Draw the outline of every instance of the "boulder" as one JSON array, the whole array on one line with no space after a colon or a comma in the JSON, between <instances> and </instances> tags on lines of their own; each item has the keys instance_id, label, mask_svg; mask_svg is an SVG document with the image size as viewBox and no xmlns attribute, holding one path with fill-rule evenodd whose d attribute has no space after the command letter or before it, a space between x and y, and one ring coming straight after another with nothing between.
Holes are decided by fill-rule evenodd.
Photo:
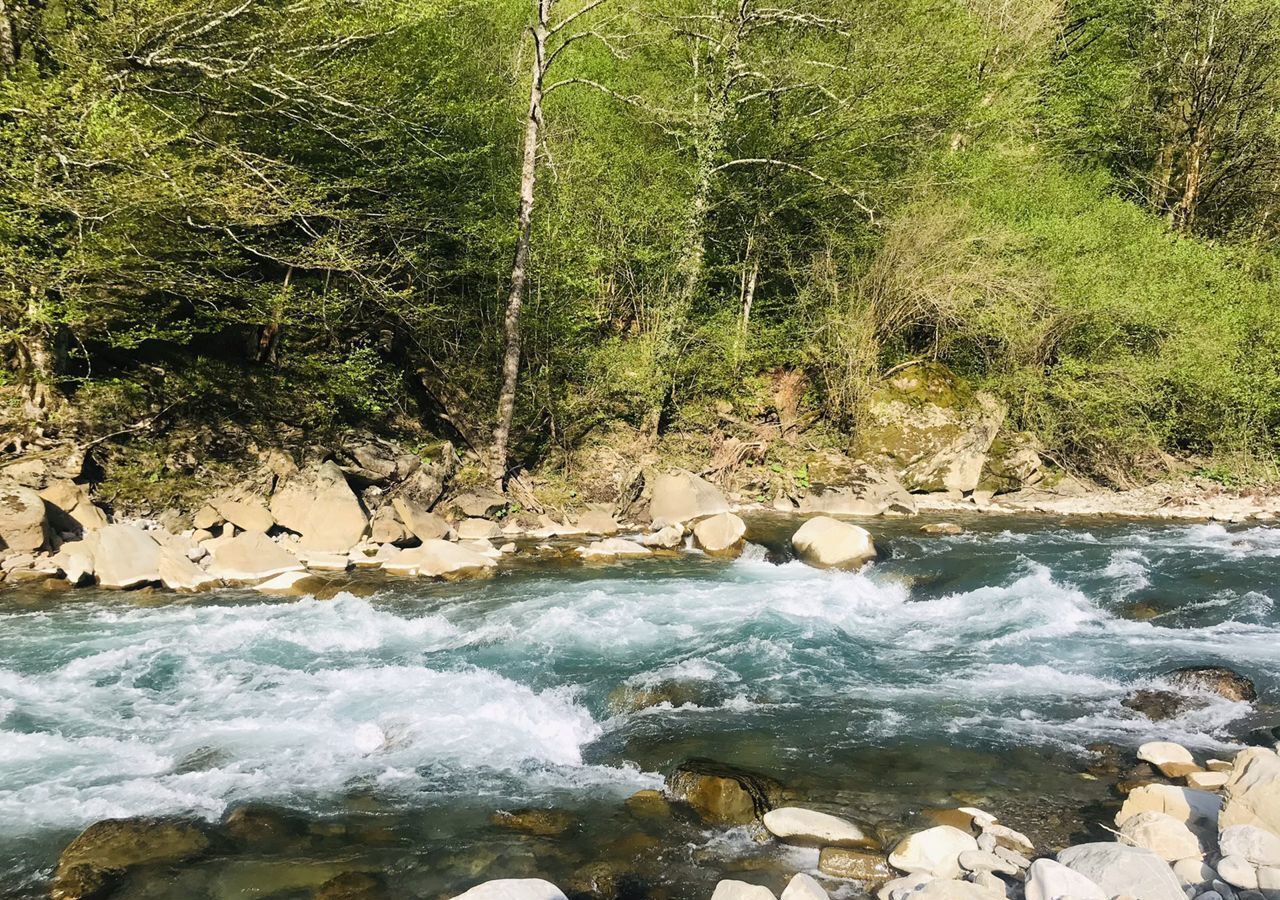
<instances>
[{"instance_id":1,"label":"boulder","mask_svg":"<svg viewBox=\"0 0 1280 900\"><path fill-rule=\"evenodd\" d=\"M315 577L300 568L296 571L286 572L254 585L254 590L264 593L289 596L300 596L306 594L306 588L315 582Z\"/></svg>"},{"instance_id":2,"label":"boulder","mask_svg":"<svg viewBox=\"0 0 1280 900\"><path fill-rule=\"evenodd\" d=\"M390 896L384 879L374 873L353 871L339 874L321 884L312 894L312 900L389 900Z\"/></svg>"},{"instance_id":3,"label":"boulder","mask_svg":"<svg viewBox=\"0 0 1280 900\"><path fill-rule=\"evenodd\" d=\"M1216 870L1220 878L1233 887L1245 890L1258 889L1258 869L1243 856L1225 855L1216 864Z\"/></svg>"},{"instance_id":4,"label":"boulder","mask_svg":"<svg viewBox=\"0 0 1280 900\"><path fill-rule=\"evenodd\" d=\"M1185 712L1204 706L1203 701L1173 691L1142 689L1133 692L1121 701L1122 705L1139 713L1154 721L1162 721L1180 716Z\"/></svg>"},{"instance_id":5,"label":"boulder","mask_svg":"<svg viewBox=\"0 0 1280 900\"><path fill-rule=\"evenodd\" d=\"M961 853L958 858L961 868L971 873L986 872L996 872L1010 875L1014 875L1024 867L1012 860L1006 859L993 852L989 852L982 850L968 850Z\"/></svg>"},{"instance_id":6,"label":"boulder","mask_svg":"<svg viewBox=\"0 0 1280 900\"><path fill-rule=\"evenodd\" d=\"M892 877L893 873L884 855L878 852L840 847L825 847L820 851L818 867L821 872L830 876L880 884Z\"/></svg>"},{"instance_id":7,"label":"boulder","mask_svg":"<svg viewBox=\"0 0 1280 900\"><path fill-rule=\"evenodd\" d=\"M223 524L225 520L221 514L212 506L206 504L194 513L192 520L192 526L198 530L211 530Z\"/></svg>"},{"instance_id":8,"label":"boulder","mask_svg":"<svg viewBox=\"0 0 1280 900\"><path fill-rule=\"evenodd\" d=\"M1225 786L1230 777L1228 772L1202 771L1204 772L1193 772L1186 775L1186 783L1189 787L1200 790L1215 791Z\"/></svg>"},{"instance_id":9,"label":"boulder","mask_svg":"<svg viewBox=\"0 0 1280 900\"><path fill-rule=\"evenodd\" d=\"M641 537L640 542L645 547L656 547L664 549L674 549L680 547L684 541L684 531L682 526L678 524L673 524Z\"/></svg>"},{"instance_id":10,"label":"boulder","mask_svg":"<svg viewBox=\"0 0 1280 900\"><path fill-rule=\"evenodd\" d=\"M458 495L445 503L448 508L455 509L467 517L478 518L484 518L499 512L507 506L507 499L502 495L493 491L479 490Z\"/></svg>"},{"instance_id":11,"label":"boulder","mask_svg":"<svg viewBox=\"0 0 1280 900\"><path fill-rule=\"evenodd\" d=\"M498 524L487 519L479 518L469 518L459 523L455 529L459 540L467 541L480 540L486 540L501 537L501 529Z\"/></svg>"},{"instance_id":12,"label":"boulder","mask_svg":"<svg viewBox=\"0 0 1280 900\"><path fill-rule=\"evenodd\" d=\"M1243 750L1236 756L1230 778L1223 790L1223 807L1219 820L1220 828L1225 829L1234 825L1254 825L1280 835L1280 757L1273 751L1258 747L1251 747Z\"/></svg>"},{"instance_id":13,"label":"boulder","mask_svg":"<svg viewBox=\"0 0 1280 900\"><path fill-rule=\"evenodd\" d=\"M792 878L781 895L780 900L829 900L827 893L813 877L805 873L797 873Z\"/></svg>"},{"instance_id":14,"label":"boulder","mask_svg":"<svg viewBox=\"0 0 1280 900\"><path fill-rule=\"evenodd\" d=\"M244 497L219 497L209 503L223 519L243 531L269 532L275 524L275 519L263 501L255 497L246 496Z\"/></svg>"},{"instance_id":15,"label":"boulder","mask_svg":"<svg viewBox=\"0 0 1280 900\"><path fill-rule=\"evenodd\" d=\"M1150 850L1123 845L1121 843L1085 843L1068 848L1058 855L1059 862L1096 883L1108 898L1126 895L1138 900L1187 900L1178 880L1168 863Z\"/></svg>"},{"instance_id":16,"label":"boulder","mask_svg":"<svg viewBox=\"0 0 1280 900\"><path fill-rule=\"evenodd\" d=\"M126 589L161 581L162 577L160 573L161 547L149 534L134 526L113 523L85 537L84 543L92 550L95 574L101 587L116 589Z\"/></svg>"},{"instance_id":17,"label":"boulder","mask_svg":"<svg viewBox=\"0 0 1280 900\"><path fill-rule=\"evenodd\" d=\"M345 553L365 536L368 525L363 508L347 483L341 469L332 462L326 462L308 473L291 478L271 499L270 511L279 525L301 535L300 546L309 550Z\"/></svg>"},{"instance_id":18,"label":"boulder","mask_svg":"<svg viewBox=\"0 0 1280 900\"><path fill-rule=\"evenodd\" d=\"M1138 748L1137 758L1156 766L1167 778L1178 778L1201 770L1188 750L1180 745L1172 742L1159 741L1145 743Z\"/></svg>"},{"instance_id":19,"label":"boulder","mask_svg":"<svg viewBox=\"0 0 1280 900\"><path fill-rule=\"evenodd\" d=\"M672 797L689 805L709 824L727 827L747 825L757 821L774 806L781 793L781 786L774 780L758 773L705 759L692 759L681 764L667 780L667 790Z\"/></svg>"},{"instance_id":20,"label":"boulder","mask_svg":"<svg viewBox=\"0 0 1280 900\"><path fill-rule=\"evenodd\" d=\"M1007 493L1040 484L1045 478L1044 462L1042 456L1043 446L1035 436L1025 432L1009 434L1002 431L991 444L977 490L989 492L992 496Z\"/></svg>"},{"instance_id":21,"label":"boulder","mask_svg":"<svg viewBox=\"0 0 1280 900\"><path fill-rule=\"evenodd\" d=\"M657 476L652 483L650 506L650 515L655 527L663 527L668 524L689 522L696 519L729 511L729 505L721 490L693 473L685 471L675 471Z\"/></svg>"},{"instance_id":22,"label":"boulder","mask_svg":"<svg viewBox=\"0 0 1280 900\"><path fill-rule=\"evenodd\" d=\"M9 481L0 484L0 540L7 549L14 551L32 551L42 549L48 544L49 530L45 501L33 490Z\"/></svg>"},{"instance_id":23,"label":"boulder","mask_svg":"<svg viewBox=\"0 0 1280 900\"><path fill-rule=\"evenodd\" d=\"M164 547L161 552L158 568L159 579L167 589L180 592L196 592L217 586L218 580L188 558L186 554L174 548Z\"/></svg>"},{"instance_id":24,"label":"boulder","mask_svg":"<svg viewBox=\"0 0 1280 900\"><path fill-rule=\"evenodd\" d=\"M1149 811L1129 817L1120 829L1121 836L1134 846L1148 849L1167 862L1174 862L1182 859L1202 857L1204 852L1199 840L1185 823L1165 813Z\"/></svg>"},{"instance_id":25,"label":"boulder","mask_svg":"<svg viewBox=\"0 0 1280 900\"><path fill-rule=\"evenodd\" d=\"M577 519L576 526L585 534L608 536L616 534L620 531L621 527L612 514L603 510L592 509L585 512Z\"/></svg>"},{"instance_id":26,"label":"boulder","mask_svg":"<svg viewBox=\"0 0 1280 900\"><path fill-rule=\"evenodd\" d=\"M499 879L483 883L457 896L452 900L568 900L561 890L551 883L540 879Z\"/></svg>"},{"instance_id":27,"label":"boulder","mask_svg":"<svg viewBox=\"0 0 1280 900\"><path fill-rule=\"evenodd\" d=\"M868 399L866 421L859 430L854 450L857 456L881 464L896 472L903 485L911 492L941 492L970 493L978 489L990 452L1006 416L1005 406L989 394L972 392L945 365L923 362L904 366L891 375Z\"/></svg>"},{"instance_id":28,"label":"boulder","mask_svg":"<svg viewBox=\"0 0 1280 900\"><path fill-rule=\"evenodd\" d=\"M599 561L646 558L653 555L653 551L646 547L628 540L617 538L610 538L600 541L594 542L584 547L578 548L577 553L585 559Z\"/></svg>"},{"instance_id":29,"label":"boulder","mask_svg":"<svg viewBox=\"0 0 1280 900\"><path fill-rule=\"evenodd\" d=\"M921 527L920 531L926 535L935 536L956 536L964 533L964 529L958 524L947 522L930 523Z\"/></svg>"},{"instance_id":30,"label":"boulder","mask_svg":"<svg viewBox=\"0 0 1280 900\"><path fill-rule=\"evenodd\" d=\"M890 865L905 873L926 873L942 879L955 879L963 873L958 860L961 853L978 849L978 843L972 835L951 826L940 825L909 835L900 840L888 857Z\"/></svg>"},{"instance_id":31,"label":"boulder","mask_svg":"<svg viewBox=\"0 0 1280 900\"><path fill-rule=\"evenodd\" d=\"M491 823L501 828L535 836L554 837L563 835L577 824L577 820L569 811L555 809L534 808L510 811L499 810L490 817Z\"/></svg>"},{"instance_id":32,"label":"boulder","mask_svg":"<svg viewBox=\"0 0 1280 900\"><path fill-rule=\"evenodd\" d=\"M877 552L869 532L858 526L823 516L808 519L793 535L791 542L798 556L806 563L823 568L858 568L876 557Z\"/></svg>"},{"instance_id":33,"label":"boulder","mask_svg":"<svg viewBox=\"0 0 1280 900\"><path fill-rule=\"evenodd\" d=\"M422 506L398 497L391 502L395 512L409 533L423 541L447 538L452 530L448 522L442 517Z\"/></svg>"},{"instance_id":34,"label":"boulder","mask_svg":"<svg viewBox=\"0 0 1280 900\"><path fill-rule=\"evenodd\" d=\"M1171 865L1175 875L1184 886L1189 885L1203 886L1206 890L1217 876L1213 868L1206 864L1202 859L1193 857L1176 861Z\"/></svg>"},{"instance_id":35,"label":"boulder","mask_svg":"<svg viewBox=\"0 0 1280 900\"><path fill-rule=\"evenodd\" d=\"M247 531L224 542L218 542L211 548L210 555L209 574L232 583L254 583L267 580L283 574L302 570L304 566L295 555L260 532ZM206 542L206 547L215 542Z\"/></svg>"},{"instance_id":36,"label":"boulder","mask_svg":"<svg viewBox=\"0 0 1280 900\"><path fill-rule=\"evenodd\" d=\"M699 520L693 528L694 539L699 547L710 556L725 558L735 558L741 554L745 542L746 526L742 519L733 513L721 513L716 515Z\"/></svg>"},{"instance_id":37,"label":"boulder","mask_svg":"<svg viewBox=\"0 0 1280 900\"><path fill-rule=\"evenodd\" d=\"M868 496L846 489L836 489L808 494L801 499L797 509L802 513L815 513L864 517L872 517L882 515L888 508L888 502L885 498Z\"/></svg>"},{"instance_id":38,"label":"boulder","mask_svg":"<svg viewBox=\"0 0 1280 900\"><path fill-rule=\"evenodd\" d=\"M49 522L58 530L84 533L98 530L108 524L107 515L93 503L87 487L69 480L61 480L50 483L39 495L52 510L47 510Z\"/></svg>"},{"instance_id":39,"label":"boulder","mask_svg":"<svg viewBox=\"0 0 1280 900\"><path fill-rule=\"evenodd\" d=\"M820 847L863 848L876 846L876 841L868 836L856 824L833 815L798 807L780 807L765 813L762 819L765 829L776 838L784 843L801 846Z\"/></svg>"},{"instance_id":40,"label":"boulder","mask_svg":"<svg viewBox=\"0 0 1280 900\"><path fill-rule=\"evenodd\" d=\"M890 880L881 885L876 894L877 900L906 900L914 895L915 891L922 889L927 884L936 880L930 874L918 873Z\"/></svg>"},{"instance_id":41,"label":"boulder","mask_svg":"<svg viewBox=\"0 0 1280 900\"><path fill-rule=\"evenodd\" d=\"M740 881L726 879L718 882L712 894L712 900L776 900L775 895L766 887L755 885Z\"/></svg>"},{"instance_id":42,"label":"boulder","mask_svg":"<svg viewBox=\"0 0 1280 900\"><path fill-rule=\"evenodd\" d=\"M107 819L93 824L73 840L60 854L50 896L56 900L87 900L104 896L129 869L142 865L169 864L196 858L209 850L210 840L202 826L185 820L160 818Z\"/></svg>"},{"instance_id":43,"label":"boulder","mask_svg":"<svg viewBox=\"0 0 1280 900\"><path fill-rule=\"evenodd\" d=\"M421 546L405 550L383 564L383 569L391 574L414 575L425 577L440 577L450 581L489 574L496 566L494 560L472 549L439 539L423 541Z\"/></svg>"},{"instance_id":44,"label":"boulder","mask_svg":"<svg viewBox=\"0 0 1280 900\"><path fill-rule=\"evenodd\" d=\"M85 583L95 575L93 549L83 541L66 542L50 561L70 584L77 586Z\"/></svg>"},{"instance_id":45,"label":"boulder","mask_svg":"<svg viewBox=\"0 0 1280 900\"><path fill-rule=\"evenodd\" d=\"M1255 866L1280 867L1280 835L1252 825L1233 825L1222 829L1219 838L1219 851L1222 856L1242 856Z\"/></svg>"},{"instance_id":46,"label":"boulder","mask_svg":"<svg viewBox=\"0 0 1280 900\"><path fill-rule=\"evenodd\" d=\"M391 505L384 505L376 510L370 518L369 529L369 542L377 545L403 543L411 536L411 531Z\"/></svg>"},{"instance_id":47,"label":"boulder","mask_svg":"<svg viewBox=\"0 0 1280 900\"><path fill-rule=\"evenodd\" d=\"M1090 878L1054 860L1048 859L1040 859L1032 863L1027 873L1025 885L1025 900L1062 900L1066 898L1073 900L1110 900L1109 895Z\"/></svg>"},{"instance_id":48,"label":"boulder","mask_svg":"<svg viewBox=\"0 0 1280 900\"><path fill-rule=\"evenodd\" d=\"M1222 807L1222 799L1214 793L1170 785L1150 784L1130 791L1115 818L1116 826L1122 826L1128 818L1143 812L1152 811L1164 813L1189 826L1193 831L1202 836L1217 836L1219 814Z\"/></svg>"},{"instance_id":49,"label":"boulder","mask_svg":"<svg viewBox=\"0 0 1280 900\"><path fill-rule=\"evenodd\" d=\"M1195 692L1215 694L1230 701L1251 703L1257 701L1257 691L1251 680L1227 667L1221 666L1190 666L1177 669L1167 675L1167 680L1178 689Z\"/></svg>"}]
</instances>

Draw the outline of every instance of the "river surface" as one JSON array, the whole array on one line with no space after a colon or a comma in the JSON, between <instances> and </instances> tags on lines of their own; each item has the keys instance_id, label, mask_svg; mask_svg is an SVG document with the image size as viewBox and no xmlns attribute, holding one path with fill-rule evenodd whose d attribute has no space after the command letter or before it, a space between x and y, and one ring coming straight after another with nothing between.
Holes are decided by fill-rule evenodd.
<instances>
[{"instance_id":1,"label":"river surface","mask_svg":"<svg viewBox=\"0 0 1280 900\"><path fill-rule=\"evenodd\" d=\"M239 804L266 804L300 814L300 836L286 848L220 854L200 863L134 875L123 897L309 897L311 888L341 871L377 871L399 897L446 897L487 878L540 875L571 887L608 872L616 895L705 899L717 878L735 875L779 888L791 872L816 868L817 851L785 849L702 827L688 815L643 817L623 803L687 758L706 757L772 774L801 802L854 818L888 838L928 822L928 808L961 804L985 805L1050 848L1097 833L1115 806L1106 784L1087 775L1090 743L1174 739L1205 753L1229 749L1266 713L1280 679L1280 528L977 519L961 537L923 537L916 521L872 523L883 558L860 574L823 572L783 558L784 537L797 523L764 518L751 525L758 545L734 563L689 556L606 566L519 563L491 581L458 584L374 580L330 599L270 600L247 590L200 595L15 592L0 594L0 896L41 896L59 847L94 820L146 814L192 814L214 822ZM1163 671L1189 664L1228 664L1256 680L1264 711L1217 699L1174 720L1153 723L1120 705L1133 689L1160 686ZM568 810L575 824L561 835L529 836L493 825L493 812L530 807ZM838 896L862 896L857 886L828 883Z\"/></svg>"}]
</instances>

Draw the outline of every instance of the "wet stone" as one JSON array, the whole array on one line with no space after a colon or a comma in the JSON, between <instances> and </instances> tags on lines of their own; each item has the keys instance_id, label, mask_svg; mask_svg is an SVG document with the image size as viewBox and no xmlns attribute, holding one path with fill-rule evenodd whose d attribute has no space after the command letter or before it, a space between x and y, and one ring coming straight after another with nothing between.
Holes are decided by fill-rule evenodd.
<instances>
[{"instance_id":1,"label":"wet stone","mask_svg":"<svg viewBox=\"0 0 1280 900\"><path fill-rule=\"evenodd\" d=\"M366 872L347 872L336 876L324 883L313 892L313 900L389 900L390 895L383 879L379 876Z\"/></svg>"},{"instance_id":2,"label":"wet stone","mask_svg":"<svg viewBox=\"0 0 1280 900\"><path fill-rule=\"evenodd\" d=\"M668 779L667 785L672 796L688 804L709 824L730 827L754 823L774 806L781 794L781 785L776 781L759 773L705 759L693 759L681 764Z\"/></svg>"},{"instance_id":3,"label":"wet stone","mask_svg":"<svg viewBox=\"0 0 1280 900\"><path fill-rule=\"evenodd\" d=\"M553 837L563 835L576 825L576 818L567 811L552 809L523 809L512 811L497 811L490 818L491 823L502 828L534 836Z\"/></svg>"}]
</instances>

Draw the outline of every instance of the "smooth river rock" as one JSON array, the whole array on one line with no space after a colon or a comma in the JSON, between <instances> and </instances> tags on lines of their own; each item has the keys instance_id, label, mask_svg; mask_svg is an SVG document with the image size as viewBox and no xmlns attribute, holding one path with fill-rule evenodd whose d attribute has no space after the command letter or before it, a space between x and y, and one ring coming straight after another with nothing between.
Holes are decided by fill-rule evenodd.
<instances>
[{"instance_id":1,"label":"smooth river rock","mask_svg":"<svg viewBox=\"0 0 1280 900\"><path fill-rule=\"evenodd\" d=\"M451 530L449 523L442 517L420 505L400 497L392 499L392 506L400 522L407 531L422 541L447 538Z\"/></svg>"},{"instance_id":2,"label":"smooth river rock","mask_svg":"<svg viewBox=\"0 0 1280 900\"><path fill-rule=\"evenodd\" d=\"M817 516L806 521L793 535L791 542L800 559L811 565L823 568L858 568L876 557L877 553L871 534L861 527L824 516Z\"/></svg>"},{"instance_id":3,"label":"smooth river rock","mask_svg":"<svg viewBox=\"0 0 1280 900\"><path fill-rule=\"evenodd\" d=\"M166 818L105 819L90 826L67 845L60 855L50 894L52 900L95 900L110 893L115 883L130 869L137 866L180 862L200 856L210 848L210 840L202 825L185 820Z\"/></svg>"},{"instance_id":4,"label":"smooth river rock","mask_svg":"<svg viewBox=\"0 0 1280 900\"><path fill-rule=\"evenodd\" d=\"M782 842L801 846L862 848L876 845L875 841L869 837L854 823L832 815L798 807L782 807L768 811L762 818L765 829Z\"/></svg>"},{"instance_id":5,"label":"smooth river rock","mask_svg":"<svg viewBox=\"0 0 1280 900\"><path fill-rule=\"evenodd\" d=\"M727 827L746 825L756 821L773 808L781 792L781 786L774 780L762 774L706 759L691 759L681 764L667 780L667 788L672 797L686 803L696 811L703 820L711 824Z\"/></svg>"},{"instance_id":6,"label":"smooth river rock","mask_svg":"<svg viewBox=\"0 0 1280 900\"><path fill-rule=\"evenodd\" d=\"M729 505L721 490L690 471L676 471L657 476L652 483L650 506L650 515L655 527L660 528L673 523L683 523L729 511Z\"/></svg>"},{"instance_id":7,"label":"smooth river rock","mask_svg":"<svg viewBox=\"0 0 1280 900\"><path fill-rule=\"evenodd\" d=\"M958 857L966 851L979 849L976 839L971 835L952 826L941 825L907 836L900 841L889 855L889 862L894 868L907 873L928 873L938 878L951 879L959 877L962 872Z\"/></svg>"},{"instance_id":8,"label":"smooth river rock","mask_svg":"<svg viewBox=\"0 0 1280 900\"><path fill-rule=\"evenodd\" d=\"M816 879L806 873L797 873L790 881L782 893L780 900L829 900L828 895Z\"/></svg>"},{"instance_id":9,"label":"smooth river rock","mask_svg":"<svg viewBox=\"0 0 1280 900\"><path fill-rule=\"evenodd\" d=\"M1101 842L1083 844L1065 849L1058 856L1058 862L1094 881L1108 897L1129 896L1137 900L1186 900L1186 895L1168 863L1150 850L1116 843Z\"/></svg>"},{"instance_id":10,"label":"smooth river rock","mask_svg":"<svg viewBox=\"0 0 1280 900\"><path fill-rule=\"evenodd\" d=\"M725 558L735 558L741 554L745 540L746 526L742 519L735 514L727 512L699 520L693 529L693 535L698 547L710 556Z\"/></svg>"},{"instance_id":11,"label":"smooth river rock","mask_svg":"<svg viewBox=\"0 0 1280 900\"><path fill-rule=\"evenodd\" d=\"M712 900L777 900L771 890L765 887L735 880L724 879L718 882L712 894Z\"/></svg>"},{"instance_id":12,"label":"smooth river rock","mask_svg":"<svg viewBox=\"0 0 1280 900\"><path fill-rule=\"evenodd\" d=\"M1109 900L1107 893L1090 878L1052 859L1041 859L1034 861L1028 870L1025 885L1025 900L1061 900L1066 897L1075 900Z\"/></svg>"},{"instance_id":13,"label":"smooth river rock","mask_svg":"<svg viewBox=\"0 0 1280 900\"><path fill-rule=\"evenodd\" d=\"M578 548L578 554L588 560L611 560L647 558L653 555L653 551L646 547L631 541L619 538L609 538L601 541L594 542L584 547Z\"/></svg>"},{"instance_id":14,"label":"smooth river rock","mask_svg":"<svg viewBox=\"0 0 1280 900\"><path fill-rule=\"evenodd\" d=\"M418 547L405 550L390 561L384 562L383 569L391 574L414 575L425 577L440 577L450 580L489 574L497 566L493 559L473 549L440 539L426 540Z\"/></svg>"},{"instance_id":15,"label":"smooth river rock","mask_svg":"<svg viewBox=\"0 0 1280 900\"><path fill-rule=\"evenodd\" d=\"M1224 801L1215 793L1170 785L1152 784L1135 789L1128 794L1115 820L1116 826L1122 826L1129 817L1145 811L1163 812L1187 824L1196 832L1216 834L1219 826L1219 816Z\"/></svg>"},{"instance_id":16,"label":"smooth river rock","mask_svg":"<svg viewBox=\"0 0 1280 900\"><path fill-rule=\"evenodd\" d=\"M1157 741L1145 743L1138 748L1137 758L1156 766L1166 777L1177 778L1201 770L1188 750L1180 745L1172 742Z\"/></svg>"},{"instance_id":17,"label":"smooth river rock","mask_svg":"<svg viewBox=\"0 0 1280 900\"><path fill-rule=\"evenodd\" d=\"M1203 849L1197 836L1181 821L1165 813L1149 811L1132 816L1126 820L1120 830L1121 835L1135 846L1145 848L1155 853L1167 862L1203 856Z\"/></svg>"},{"instance_id":18,"label":"smooth river rock","mask_svg":"<svg viewBox=\"0 0 1280 900\"><path fill-rule=\"evenodd\" d=\"M210 506L226 521L245 531L269 532L275 524L275 520L265 504L260 499L252 497L235 498L221 497L210 501Z\"/></svg>"},{"instance_id":19,"label":"smooth river rock","mask_svg":"<svg viewBox=\"0 0 1280 900\"><path fill-rule=\"evenodd\" d=\"M1251 825L1233 825L1222 829L1219 838L1219 851L1222 856L1236 855L1244 857L1257 866L1280 867L1280 836L1270 831Z\"/></svg>"},{"instance_id":20,"label":"smooth river rock","mask_svg":"<svg viewBox=\"0 0 1280 900\"><path fill-rule=\"evenodd\" d=\"M552 883L539 879L499 879L483 883L455 897L454 900L567 900L563 892Z\"/></svg>"},{"instance_id":21,"label":"smooth river rock","mask_svg":"<svg viewBox=\"0 0 1280 900\"><path fill-rule=\"evenodd\" d=\"M873 851L832 846L821 848L818 865L819 871L829 876L871 883L880 883L892 877L893 872L882 853Z\"/></svg>"},{"instance_id":22,"label":"smooth river rock","mask_svg":"<svg viewBox=\"0 0 1280 900\"><path fill-rule=\"evenodd\" d=\"M1280 756L1267 748L1251 747L1243 750L1236 756L1230 778L1223 790L1224 803L1218 824L1224 829L1233 825L1254 825L1280 835Z\"/></svg>"}]
</instances>

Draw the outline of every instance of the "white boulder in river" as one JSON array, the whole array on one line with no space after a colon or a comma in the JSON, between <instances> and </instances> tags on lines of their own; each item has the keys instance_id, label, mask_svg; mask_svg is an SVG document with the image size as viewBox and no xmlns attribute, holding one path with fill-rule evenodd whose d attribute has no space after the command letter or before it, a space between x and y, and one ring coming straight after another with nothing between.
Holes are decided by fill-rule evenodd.
<instances>
[{"instance_id":1,"label":"white boulder in river","mask_svg":"<svg viewBox=\"0 0 1280 900\"><path fill-rule=\"evenodd\" d=\"M483 883L455 897L454 900L567 900L563 892L552 883L539 879L499 879Z\"/></svg>"},{"instance_id":2,"label":"white boulder in river","mask_svg":"<svg viewBox=\"0 0 1280 900\"><path fill-rule=\"evenodd\" d=\"M805 873L797 873L790 881L781 896L781 900L829 900L828 895L816 879Z\"/></svg>"},{"instance_id":3,"label":"white boulder in river","mask_svg":"<svg viewBox=\"0 0 1280 900\"><path fill-rule=\"evenodd\" d=\"M712 900L776 900L772 891L765 887L740 881L726 879L719 881L712 895Z\"/></svg>"},{"instance_id":4,"label":"white boulder in river","mask_svg":"<svg viewBox=\"0 0 1280 900\"><path fill-rule=\"evenodd\" d=\"M742 519L735 514L726 512L700 520L693 528L694 537L699 547L710 556L732 558L739 556L743 548L746 531L746 526Z\"/></svg>"},{"instance_id":5,"label":"white boulder in river","mask_svg":"<svg viewBox=\"0 0 1280 900\"><path fill-rule=\"evenodd\" d=\"M1134 846L1149 849L1166 861L1171 863L1181 859L1202 857L1204 852L1199 840L1185 823L1165 813L1148 811L1129 817L1120 828L1120 835Z\"/></svg>"},{"instance_id":6,"label":"white boulder in river","mask_svg":"<svg viewBox=\"0 0 1280 900\"><path fill-rule=\"evenodd\" d=\"M1230 779L1223 791L1225 801L1219 820L1220 827L1224 829L1234 825L1254 825L1280 835L1280 756L1268 749L1260 747L1248 747L1236 755Z\"/></svg>"},{"instance_id":7,"label":"white boulder in river","mask_svg":"<svg viewBox=\"0 0 1280 900\"><path fill-rule=\"evenodd\" d=\"M1025 900L1057 900L1067 897L1077 900L1109 900L1108 895L1090 878L1052 859L1039 859L1032 863L1028 871L1025 886Z\"/></svg>"},{"instance_id":8,"label":"white boulder in river","mask_svg":"<svg viewBox=\"0 0 1280 900\"><path fill-rule=\"evenodd\" d=\"M869 846L875 844L854 824L835 816L798 807L781 807L767 812L762 819L765 829L782 842L796 845L818 847L830 846L856 848Z\"/></svg>"},{"instance_id":9,"label":"white boulder in river","mask_svg":"<svg viewBox=\"0 0 1280 900\"><path fill-rule=\"evenodd\" d=\"M973 836L955 827L941 825L904 837L887 857L890 865L901 871L909 873L927 873L937 878L950 879L959 878L962 872L958 857L966 851L978 849L977 841Z\"/></svg>"},{"instance_id":10,"label":"white boulder in river","mask_svg":"<svg viewBox=\"0 0 1280 900\"><path fill-rule=\"evenodd\" d=\"M1059 862L1096 883L1107 897L1126 895L1138 900L1186 900L1186 895L1168 863L1150 850L1117 843L1100 842L1083 844L1065 849L1058 856Z\"/></svg>"},{"instance_id":11,"label":"white boulder in river","mask_svg":"<svg viewBox=\"0 0 1280 900\"><path fill-rule=\"evenodd\" d=\"M696 519L729 511L729 505L721 490L698 476L686 471L677 471L657 476L653 483L650 504L650 515L655 527L660 528L668 524L689 522Z\"/></svg>"},{"instance_id":12,"label":"white boulder in river","mask_svg":"<svg viewBox=\"0 0 1280 900\"><path fill-rule=\"evenodd\" d=\"M801 560L811 565L824 568L857 568L876 557L877 553L871 534L861 527L824 516L817 516L806 521L793 535L792 544Z\"/></svg>"}]
</instances>

